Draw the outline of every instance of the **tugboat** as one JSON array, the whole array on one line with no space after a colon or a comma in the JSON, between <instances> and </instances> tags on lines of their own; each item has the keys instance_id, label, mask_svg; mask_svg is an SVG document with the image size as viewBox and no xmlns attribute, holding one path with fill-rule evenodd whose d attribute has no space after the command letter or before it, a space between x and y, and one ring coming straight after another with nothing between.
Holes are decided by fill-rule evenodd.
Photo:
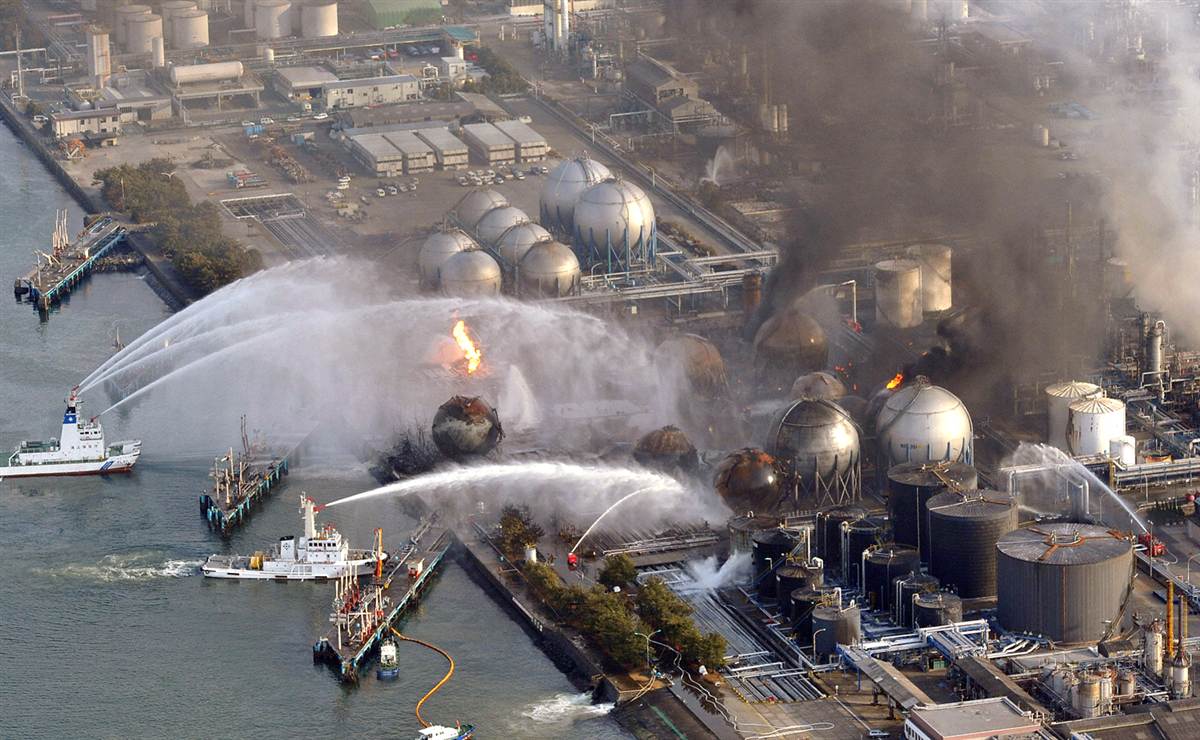
<instances>
[{"instance_id":1,"label":"tugboat","mask_svg":"<svg viewBox=\"0 0 1200 740\"><path fill-rule=\"evenodd\" d=\"M106 446L102 426L95 417L85 421L79 421L78 409L81 404L76 386L69 395L60 438L43 441L22 441L10 457L6 467L0 467L0 478L10 477L108 474L130 471L140 456L141 440L126 440Z\"/></svg>"},{"instance_id":2,"label":"tugboat","mask_svg":"<svg viewBox=\"0 0 1200 740\"><path fill-rule=\"evenodd\" d=\"M380 649L380 666L377 670L376 675L379 680L389 681L397 679L400 671L398 663L397 652L397 645L392 639L388 638L382 641Z\"/></svg>"},{"instance_id":3,"label":"tugboat","mask_svg":"<svg viewBox=\"0 0 1200 740\"><path fill-rule=\"evenodd\" d=\"M378 572L388 556L382 547L381 530L376 530L376 548L372 550L352 550L333 526L328 524L318 531L315 524L315 514L324 508L302 493L300 512L304 520L305 534L297 543L295 536L283 536L269 555L259 552L249 556L213 554L202 566L203 575L211 578L290 581L297 580L331 580L346 575L360 576Z\"/></svg>"},{"instance_id":4,"label":"tugboat","mask_svg":"<svg viewBox=\"0 0 1200 740\"><path fill-rule=\"evenodd\" d=\"M473 725L467 724L454 727L449 727L437 725L433 725L420 729L418 737L414 740L466 740L472 737L475 729Z\"/></svg>"}]
</instances>

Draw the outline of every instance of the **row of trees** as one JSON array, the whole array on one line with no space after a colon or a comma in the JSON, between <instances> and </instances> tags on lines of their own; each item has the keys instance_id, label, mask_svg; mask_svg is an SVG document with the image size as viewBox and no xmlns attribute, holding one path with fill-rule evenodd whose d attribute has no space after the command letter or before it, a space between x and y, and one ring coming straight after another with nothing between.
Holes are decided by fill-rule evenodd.
<instances>
[{"instance_id":1,"label":"row of trees","mask_svg":"<svg viewBox=\"0 0 1200 740\"><path fill-rule=\"evenodd\" d=\"M490 49L482 46L478 51L478 59L477 64L488 73L488 77L478 84L468 79L463 88L466 92L492 93L499 94L522 93L528 89L528 85L514 67Z\"/></svg>"},{"instance_id":2,"label":"row of trees","mask_svg":"<svg viewBox=\"0 0 1200 740\"><path fill-rule=\"evenodd\" d=\"M95 176L105 200L116 210L127 212L135 223L155 223L151 235L185 281L202 296L262 267L261 255L255 250L245 248L241 243L222 234L218 207L210 202L192 203L182 182L173 176L174 164L170 159L156 158L135 165L123 165L98 171Z\"/></svg>"}]
</instances>

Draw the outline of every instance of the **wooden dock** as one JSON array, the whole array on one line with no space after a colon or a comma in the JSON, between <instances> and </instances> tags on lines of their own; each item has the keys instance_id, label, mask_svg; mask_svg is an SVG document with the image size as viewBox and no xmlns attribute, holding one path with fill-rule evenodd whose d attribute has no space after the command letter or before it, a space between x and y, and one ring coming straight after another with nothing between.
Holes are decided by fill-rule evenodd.
<instances>
[{"instance_id":1,"label":"wooden dock","mask_svg":"<svg viewBox=\"0 0 1200 740\"><path fill-rule=\"evenodd\" d=\"M416 602L433 579L457 540L449 528L434 526L432 519L422 523L405 548L389 555L383 575L359 581L351 576L338 580L330 618L333 627L313 645L313 662L328 664L344 683L357 683L361 669L374 657L381 640L387 636L392 625Z\"/></svg>"},{"instance_id":2,"label":"wooden dock","mask_svg":"<svg viewBox=\"0 0 1200 740\"><path fill-rule=\"evenodd\" d=\"M38 252L38 265L27 275L14 281L14 293L32 303L42 312L48 312L53 305L61 301L86 277L100 266L107 264L104 260L125 244L127 228L109 218L104 218L85 231L74 243L68 243L64 234L65 224L56 230L52 252Z\"/></svg>"}]
</instances>

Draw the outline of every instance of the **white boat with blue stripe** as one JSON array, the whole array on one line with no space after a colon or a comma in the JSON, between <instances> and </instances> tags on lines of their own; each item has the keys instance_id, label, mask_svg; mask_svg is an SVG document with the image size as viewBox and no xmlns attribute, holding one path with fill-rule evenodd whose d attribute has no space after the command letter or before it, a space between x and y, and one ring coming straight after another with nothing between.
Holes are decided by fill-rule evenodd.
<instances>
[{"instance_id":1,"label":"white boat with blue stripe","mask_svg":"<svg viewBox=\"0 0 1200 740\"><path fill-rule=\"evenodd\" d=\"M15 477L79 475L101 475L129 472L137 461L141 451L141 440L129 440L106 445L102 426L96 418L80 421L78 414L80 403L75 387L68 398L60 438L41 441L22 441L8 460L8 465L0 468L0 478Z\"/></svg>"}]
</instances>

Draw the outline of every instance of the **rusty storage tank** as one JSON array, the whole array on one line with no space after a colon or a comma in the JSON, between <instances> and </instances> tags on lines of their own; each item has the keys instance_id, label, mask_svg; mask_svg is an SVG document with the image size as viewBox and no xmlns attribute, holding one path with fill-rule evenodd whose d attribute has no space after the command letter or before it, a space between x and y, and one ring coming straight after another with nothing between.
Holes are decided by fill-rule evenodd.
<instances>
[{"instance_id":1,"label":"rusty storage tank","mask_svg":"<svg viewBox=\"0 0 1200 740\"><path fill-rule=\"evenodd\" d=\"M828 361L828 346L826 334L818 322L795 308L771 315L758 329L753 340L755 366L764 379L771 383L777 383L782 390L799 375L823 369Z\"/></svg>"},{"instance_id":2,"label":"rusty storage tank","mask_svg":"<svg viewBox=\"0 0 1200 740\"><path fill-rule=\"evenodd\" d=\"M946 592L933 592L918 594L913 604L913 616L914 624L918 627L935 627L961 621L963 616L962 602L959 596Z\"/></svg>"},{"instance_id":3,"label":"rusty storage tank","mask_svg":"<svg viewBox=\"0 0 1200 740\"><path fill-rule=\"evenodd\" d=\"M730 547L731 555L738 553L752 553L752 536L761 531L777 528L782 523L778 517L750 514L731 517L727 524L730 535Z\"/></svg>"},{"instance_id":4,"label":"rusty storage tank","mask_svg":"<svg viewBox=\"0 0 1200 740\"><path fill-rule=\"evenodd\" d=\"M870 549L866 555L864 567L864 595L870 605L876 609L887 611L892 608L894 579L920 573L920 555L915 548L890 543Z\"/></svg>"},{"instance_id":5,"label":"rusty storage tank","mask_svg":"<svg viewBox=\"0 0 1200 740\"><path fill-rule=\"evenodd\" d=\"M812 613L812 626L817 656L828 657L836 655L837 644L853 645L862 641L861 611L855 606L841 607L831 605L816 607Z\"/></svg>"},{"instance_id":6,"label":"rusty storage tank","mask_svg":"<svg viewBox=\"0 0 1200 740\"><path fill-rule=\"evenodd\" d=\"M862 555L870 548L879 545L885 538L885 523L879 517L865 517L848 523L842 529L842 542L841 546L843 578L851 585L862 586Z\"/></svg>"},{"instance_id":7,"label":"rusty storage tank","mask_svg":"<svg viewBox=\"0 0 1200 740\"><path fill-rule=\"evenodd\" d=\"M790 561L775 570L775 592L781 613L786 621L791 619L791 605L790 595L795 591L803 589L814 589L823 586L823 571L817 564L794 561Z\"/></svg>"},{"instance_id":8,"label":"rusty storage tank","mask_svg":"<svg viewBox=\"0 0 1200 740\"><path fill-rule=\"evenodd\" d=\"M798 540L796 536L782 529L776 529L760 531L752 536L752 555L755 579L759 596L765 598L775 598L775 580L771 569L782 565L798 544Z\"/></svg>"},{"instance_id":9,"label":"rusty storage tank","mask_svg":"<svg viewBox=\"0 0 1200 740\"><path fill-rule=\"evenodd\" d=\"M721 499L735 512L769 512L778 510L783 496L780 473L775 458L763 450L755 448L743 448L727 455L717 467L714 479L714 487Z\"/></svg>"},{"instance_id":10,"label":"rusty storage tank","mask_svg":"<svg viewBox=\"0 0 1200 740\"><path fill-rule=\"evenodd\" d=\"M836 575L842 573L842 525L864 518L867 511L859 506L841 506L817 512L815 529L817 541L817 552L824 559L826 572Z\"/></svg>"},{"instance_id":11,"label":"rusty storage tank","mask_svg":"<svg viewBox=\"0 0 1200 740\"><path fill-rule=\"evenodd\" d=\"M766 449L780 461L798 498L823 503L836 503L849 500L858 500L861 496L861 467L859 430L847 412L831 400L800 399L789 403L775 415L768 432Z\"/></svg>"},{"instance_id":12,"label":"rusty storage tank","mask_svg":"<svg viewBox=\"0 0 1200 740\"><path fill-rule=\"evenodd\" d=\"M921 550L923 558L928 559L929 549L927 504L931 498L947 490L947 481L960 490L971 490L977 488L978 474L973 466L958 462L942 462L938 463L903 463L894 466L887 471L888 509L896 542L916 547Z\"/></svg>"},{"instance_id":13,"label":"rusty storage tank","mask_svg":"<svg viewBox=\"0 0 1200 740\"><path fill-rule=\"evenodd\" d=\"M438 449L446 456L456 460L485 455L495 449L503 437L503 431L495 409L479 397L455 396L439 407L434 417L432 427L432 438Z\"/></svg>"},{"instance_id":14,"label":"rusty storage tank","mask_svg":"<svg viewBox=\"0 0 1200 740\"><path fill-rule=\"evenodd\" d=\"M1012 496L996 491L970 491L963 495L948 491L935 496L928 501L929 571L940 579L944 586L966 599L996 596L996 545L1003 535L1017 529L1019 522L1017 502Z\"/></svg>"},{"instance_id":15,"label":"rusty storage tank","mask_svg":"<svg viewBox=\"0 0 1200 740\"><path fill-rule=\"evenodd\" d=\"M673 383L683 379L691 390L704 399L711 400L728 397L728 375L723 357L715 345L704 337L694 334L681 334L668 339L659 344L655 351L655 366L664 382Z\"/></svg>"},{"instance_id":16,"label":"rusty storage tank","mask_svg":"<svg viewBox=\"0 0 1200 740\"><path fill-rule=\"evenodd\" d=\"M697 471L699 466L699 457L696 448L679 428L669 425L645 434L638 440L633 451L633 458L643 466L670 473L680 472L693 473Z\"/></svg>"},{"instance_id":17,"label":"rusty storage tank","mask_svg":"<svg viewBox=\"0 0 1200 740\"><path fill-rule=\"evenodd\" d=\"M1042 635L1056 642L1077 643L1098 641L1104 634L1108 623L1117 618L1128 592L1133 560L1131 542L1119 534L1100 526L1072 523L1045 523L1037 526L1014 530L1003 536L997 544L998 619L1003 627L1011 631Z\"/></svg>"},{"instance_id":18,"label":"rusty storage tank","mask_svg":"<svg viewBox=\"0 0 1200 740\"><path fill-rule=\"evenodd\" d=\"M827 371L819 371L798 376L792 386L790 397L794 399L801 399L806 398L831 400L836 401L846 396L847 392L845 384L837 377Z\"/></svg>"},{"instance_id":19,"label":"rusty storage tank","mask_svg":"<svg viewBox=\"0 0 1200 740\"><path fill-rule=\"evenodd\" d=\"M920 594L936 592L940 589L939 579L932 575L919 573L906 575L895 579L893 583L893 617L897 625L907 628L911 628L913 623L913 601Z\"/></svg>"},{"instance_id":20,"label":"rusty storage tank","mask_svg":"<svg viewBox=\"0 0 1200 740\"><path fill-rule=\"evenodd\" d=\"M811 647L812 633L812 613L818 606L836 604L836 589L830 585L792 590L789 600L790 604L791 626L795 632L794 637L799 646L806 649Z\"/></svg>"}]
</instances>

